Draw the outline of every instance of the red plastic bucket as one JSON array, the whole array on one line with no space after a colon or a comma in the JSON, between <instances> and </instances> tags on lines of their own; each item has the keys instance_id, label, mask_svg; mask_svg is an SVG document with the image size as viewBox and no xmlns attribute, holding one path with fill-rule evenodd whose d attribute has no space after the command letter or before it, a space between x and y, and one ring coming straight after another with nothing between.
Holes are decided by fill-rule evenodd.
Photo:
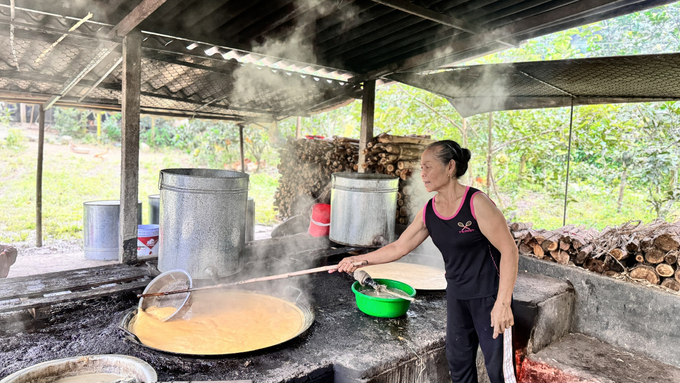
<instances>
[{"instance_id":1,"label":"red plastic bucket","mask_svg":"<svg viewBox=\"0 0 680 383\"><path fill-rule=\"evenodd\" d=\"M308 229L309 234L315 237L328 236L330 227L330 218L331 206L328 204L314 204L312 211L312 215L310 221L309 231Z\"/></svg>"}]
</instances>

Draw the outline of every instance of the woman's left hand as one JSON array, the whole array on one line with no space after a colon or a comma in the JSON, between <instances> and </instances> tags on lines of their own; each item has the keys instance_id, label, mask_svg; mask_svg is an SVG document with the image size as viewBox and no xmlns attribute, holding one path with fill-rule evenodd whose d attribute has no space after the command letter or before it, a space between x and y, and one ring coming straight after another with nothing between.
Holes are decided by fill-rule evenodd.
<instances>
[{"instance_id":1,"label":"woman's left hand","mask_svg":"<svg viewBox=\"0 0 680 383\"><path fill-rule=\"evenodd\" d=\"M491 325L494 329L493 339L495 339L507 329L514 325L514 319L512 311L509 303L503 303L497 300L491 312Z\"/></svg>"}]
</instances>

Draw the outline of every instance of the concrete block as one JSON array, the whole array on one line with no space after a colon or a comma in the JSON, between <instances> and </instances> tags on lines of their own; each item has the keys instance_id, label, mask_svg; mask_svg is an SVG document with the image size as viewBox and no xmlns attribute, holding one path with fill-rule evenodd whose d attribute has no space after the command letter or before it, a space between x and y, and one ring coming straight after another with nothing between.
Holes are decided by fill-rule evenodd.
<instances>
[{"instance_id":1,"label":"concrete block","mask_svg":"<svg viewBox=\"0 0 680 383\"><path fill-rule=\"evenodd\" d=\"M540 274L571 282L575 292L574 314L570 332L581 333L597 338L634 353L640 353L651 358L680 368L680 334L673 326L680 312L680 296L665 291L607 277L577 267L561 265L523 256L520 256L519 270L531 273Z\"/></svg>"}]
</instances>

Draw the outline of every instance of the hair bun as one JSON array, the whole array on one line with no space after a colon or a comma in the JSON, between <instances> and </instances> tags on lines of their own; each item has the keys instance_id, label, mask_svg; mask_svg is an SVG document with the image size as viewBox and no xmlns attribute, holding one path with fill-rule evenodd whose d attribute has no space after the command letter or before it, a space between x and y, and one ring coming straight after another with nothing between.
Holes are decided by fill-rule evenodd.
<instances>
[{"instance_id":1,"label":"hair bun","mask_svg":"<svg viewBox=\"0 0 680 383\"><path fill-rule=\"evenodd\" d=\"M470 150L466 148L462 148L463 156L463 157L465 160L466 161L470 161L471 157L471 152Z\"/></svg>"}]
</instances>

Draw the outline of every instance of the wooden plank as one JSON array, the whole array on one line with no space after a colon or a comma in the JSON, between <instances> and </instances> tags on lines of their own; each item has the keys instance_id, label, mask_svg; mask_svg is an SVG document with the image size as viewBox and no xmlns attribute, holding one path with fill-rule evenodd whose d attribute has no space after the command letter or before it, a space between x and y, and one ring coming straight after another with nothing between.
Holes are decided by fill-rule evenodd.
<instances>
[{"instance_id":1,"label":"wooden plank","mask_svg":"<svg viewBox=\"0 0 680 383\"><path fill-rule=\"evenodd\" d=\"M151 276L145 268L140 268L127 266L124 268L114 268L100 269L96 268L67 274L63 273L52 273L56 274L49 277L42 275L22 278L16 282L15 278L4 280L0 284L0 300L4 300L28 297L39 297L44 295L58 292L83 290L102 285L119 282L128 282Z\"/></svg>"},{"instance_id":2,"label":"wooden plank","mask_svg":"<svg viewBox=\"0 0 680 383\"><path fill-rule=\"evenodd\" d=\"M114 286L103 287L60 295L38 298L30 298L26 300L17 300L0 302L0 313L10 312L42 307L63 303L74 302L78 302L95 299L101 297L116 295L138 290L143 290L151 280L147 278L148 279L136 281L130 283L118 284Z\"/></svg>"},{"instance_id":3,"label":"wooden plank","mask_svg":"<svg viewBox=\"0 0 680 383\"><path fill-rule=\"evenodd\" d=\"M36 247L42 247L43 234L42 227L42 189L43 169L44 147L45 117L45 112L43 104L39 104L39 126L38 149L36 184Z\"/></svg>"},{"instance_id":4,"label":"wooden plank","mask_svg":"<svg viewBox=\"0 0 680 383\"><path fill-rule=\"evenodd\" d=\"M120 37L124 37L134 30L135 28L167 1L165 0L141 0L143 1L139 4L109 32L109 35L116 35Z\"/></svg>"},{"instance_id":5,"label":"wooden plank","mask_svg":"<svg viewBox=\"0 0 680 383\"><path fill-rule=\"evenodd\" d=\"M358 171L359 173L363 173L367 170L362 166L366 161L366 156L364 153L367 143L373 139L375 96L375 87L376 83L375 80L369 80L364 82L363 90L361 126L359 148Z\"/></svg>"},{"instance_id":6,"label":"wooden plank","mask_svg":"<svg viewBox=\"0 0 680 383\"><path fill-rule=\"evenodd\" d=\"M139 166L139 135L140 113L141 69L141 48L142 34L138 29L125 36L123 43L123 69L122 92L122 132L120 206L119 233L121 246L119 250L119 262L131 264L137 262L137 217Z\"/></svg>"}]
</instances>

